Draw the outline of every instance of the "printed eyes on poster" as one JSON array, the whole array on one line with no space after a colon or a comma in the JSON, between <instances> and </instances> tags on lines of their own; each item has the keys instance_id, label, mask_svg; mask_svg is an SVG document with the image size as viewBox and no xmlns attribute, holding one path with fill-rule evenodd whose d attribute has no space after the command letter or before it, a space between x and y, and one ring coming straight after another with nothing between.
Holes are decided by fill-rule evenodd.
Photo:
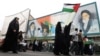
<instances>
[{"instance_id":1,"label":"printed eyes on poster","mask_svg":"<svg viewBox=\"0 0 100 56\"><path fill-rule=\"evenodd\" d=\"M78 30L82 30L84 36L87 35L85 36L96 35L99 33L100 33L100 27L99 23L100 25L99 17L98 13L97 6L96 2L91 3L87 4L81 6L78 11L74 19L71 27L70 34L74 31L76 31L73 29L78 28Z\"/></svg>"}]
</instances>

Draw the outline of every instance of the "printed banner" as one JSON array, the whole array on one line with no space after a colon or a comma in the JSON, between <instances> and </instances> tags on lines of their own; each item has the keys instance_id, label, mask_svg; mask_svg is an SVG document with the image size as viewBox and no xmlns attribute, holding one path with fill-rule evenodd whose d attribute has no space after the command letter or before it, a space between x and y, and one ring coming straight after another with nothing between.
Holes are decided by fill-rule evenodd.
<instances>
[{"instance_id":1,"label":"printed banner","mask_svg":"<svg viewBox=\"0 0 100 56\"><path fill-rule=\"evenodd\" d=\"M92 2L94 3L87 4L80 7L74 19L73 18L73 22L71 26L70 35L74 30L75 32L75 28L78 28L78 30L82 30L84 36L95 35L99 33L100 33L99 19L98 14L96 3L97 2Z\"/></svg>"},{"instance_id":2,"label":"printed banner","mask_svg":"<svg viewBox=\"0 0 100 56\"><path fill-rule=\"evenodd\" d=\"M54 37L55 35L55 29L57 22L62 22L61 25L62 25L62 29L66 26L64 25L68 25L71 21L72 22L73 19L77 11L80 6L80 4L64 4L63 10L60 12L59 12L49 15L42 17L29 21L28 28L28 34L27 32L29 38L30 37Z\"/></svg>"}]
</instances>

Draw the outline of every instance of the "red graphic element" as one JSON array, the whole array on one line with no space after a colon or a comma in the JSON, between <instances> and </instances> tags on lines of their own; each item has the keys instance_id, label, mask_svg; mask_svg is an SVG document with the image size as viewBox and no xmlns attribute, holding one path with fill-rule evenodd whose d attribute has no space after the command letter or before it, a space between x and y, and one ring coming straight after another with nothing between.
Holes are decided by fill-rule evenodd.
<instances>
[{"instance_id":1,"label":"red graphic element","mask_svg":"<svg viewBox=\"0 0 100 56\"><path fill-rule=\"evenodd\" d=\"M80 4L75 4L74 7L73 7L75 12L77 12L79 7L80 7Z\"/></svg>"},{"instance_id":2,"label":"red graphic element","mask_svg":"<svg viewBox=\"0 0 100 56\"><path fill-rule=\"evenodd\" d=\"M41 26L41 22L42 23L46 21L51 22L50 17L51 16L47 16L39 18L38 17L37 21Z\"/></svg>"}]
</instances>

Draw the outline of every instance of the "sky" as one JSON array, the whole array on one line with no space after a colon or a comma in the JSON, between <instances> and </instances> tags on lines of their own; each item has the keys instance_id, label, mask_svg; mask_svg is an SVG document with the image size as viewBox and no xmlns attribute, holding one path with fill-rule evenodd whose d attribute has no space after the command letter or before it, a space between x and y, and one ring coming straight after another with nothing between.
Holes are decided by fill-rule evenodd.
<instances>
[{"instance_id":1,"label":"sky","mask_svg":"<svg viewBox=\"0 0 100 56\"><path fill-rule=\"evenodd\" d=\"M0 0L0 30L2 30L2 28L5 17L6 16L12 15L22 11L28 8L31 9L31 13L30 14L35 18L41 17L46 15L58 12L62 10L64 3L80 3L82 5L93 2L97 2L97 6L100 7L100 3L98 1L100 0ZM99 16L100 14L100 8L98 8L99 12Z\"/></svg>"}]
</instances>

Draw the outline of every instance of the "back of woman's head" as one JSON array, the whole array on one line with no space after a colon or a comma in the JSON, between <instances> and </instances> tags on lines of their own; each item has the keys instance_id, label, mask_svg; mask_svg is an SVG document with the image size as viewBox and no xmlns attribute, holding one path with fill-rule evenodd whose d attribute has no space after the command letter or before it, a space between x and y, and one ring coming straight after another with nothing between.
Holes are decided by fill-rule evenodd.
<instances>
[{"instance_id":1,"label":"back of woman's head","mask_svg":"<svg viewBox=\"0 0 100 56\"><path fill-rule=\"evenodd\" d=\"M75 31L78 31L78 28L75 28Z\"/></svg>"},{"instance_id":2,"label":"back of woman's head","mask_svg":"<svg viewBox=\"0 0 100 56\"><path fill-rule=\"evenodd\" d=\"M57 25L61 25L61 22L58 22Z\"/></svg>"},{"instance_id":3,"label":"back of woman's head","mask_svg":"<svg viewBox=\"0 0 100 56\"><path fill-rule=\"evenodd\" d=\"M79 32L82 32L82 30L79 30Z\"/></svg>"}]
</instances>

